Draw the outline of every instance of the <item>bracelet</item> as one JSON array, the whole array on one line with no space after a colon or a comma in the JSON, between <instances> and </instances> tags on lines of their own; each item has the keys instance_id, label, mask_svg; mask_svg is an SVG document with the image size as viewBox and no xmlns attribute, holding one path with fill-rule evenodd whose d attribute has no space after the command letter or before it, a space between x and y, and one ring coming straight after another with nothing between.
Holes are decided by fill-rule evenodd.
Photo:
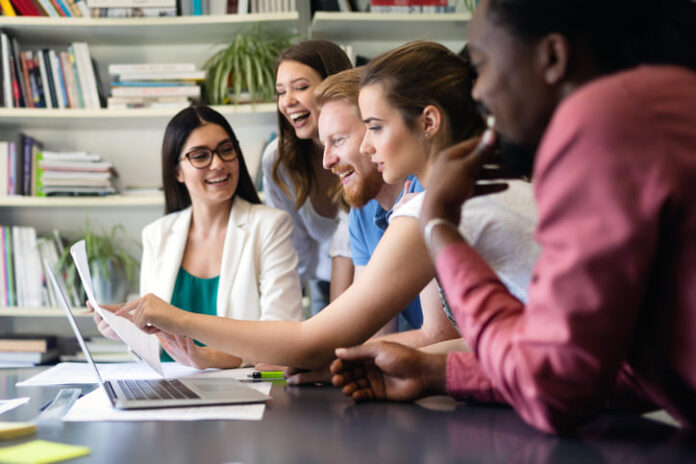
<instances>
[{"instance_id":1,"label":"bracelet","mask_svg":"<svg viewBox=\"0 0 696 464\"><path fill-rule=\"evenodd\" d=\"M442 218L434 218L429 220L426 224L424 228L424 239L426 247L432 255L432 246L431 242L432 238L432 233L435 228L439 226L446 226L458 232L458 227L450 221L446 219Z\"/></svg>"}]
</instances>

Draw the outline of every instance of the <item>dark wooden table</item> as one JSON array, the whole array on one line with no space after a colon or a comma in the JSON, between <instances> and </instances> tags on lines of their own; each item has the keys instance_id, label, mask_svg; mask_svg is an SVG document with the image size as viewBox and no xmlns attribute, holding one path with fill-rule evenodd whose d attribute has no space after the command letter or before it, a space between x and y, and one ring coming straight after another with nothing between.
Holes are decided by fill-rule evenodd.
<instances>
[{"instance_id":1,"label":"dark wooden table","mask_svg":"<svg viewBox=\"0 0 696 464\"><path fill-rule=\"evenodd\" d=\"M633 415L605 415L584 427L573 436L560 438L544 434L526 425L512 409L436 402L427 408L416 404L378 403L355 404L332 387L291 387L273 384L271 396L262 421L132 422L105 422L61 423L41 428L36 436L1 442L0 447L37 438L91 447L91 455L71 461L77 463L260 463L378 463L383 464L472 462L499 463L656 463L661 464L696 463L696 439L678 428ZM29 420L37 415L40 407L52 398L60 387L15 387L16 382L39 372L41 368L0 370L0 392L4 399L26 396L31 398L29 403L2 415L1 420ZM85 392L95 387L80 385Z\"/></svg>"}]
</instances>

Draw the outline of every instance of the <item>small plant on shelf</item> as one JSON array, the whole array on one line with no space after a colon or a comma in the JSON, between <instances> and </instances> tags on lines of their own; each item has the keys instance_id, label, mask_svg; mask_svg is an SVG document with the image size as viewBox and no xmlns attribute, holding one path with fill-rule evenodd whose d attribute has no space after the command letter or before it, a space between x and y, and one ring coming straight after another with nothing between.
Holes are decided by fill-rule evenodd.
<instances>
[{"instance_id":1,"label":"small plant on shelf","mask_svg":"<svg viewBox=\"0 0 696 464\"><path fill-rule=\"evenodd\" d=\"M81 240L85 240L85 247L95 295L99 302L105 304L124 303L129 290L135 281L138 267L138 260L129 254L123 247L117 237L121 233L125 233L125 228L121 225L114 226L108 234L105 229L101 235L94 232L88 219L84 234L74 240L62 253L58 265L66 269L68 282L74 282L77 277L77 272L73 259L68 257L70 253L70 247Z\"/></svg>"},{"instance_id":2,"label":"small plant on shelf","mask_svg":"<svg viewBox=\"0 0 696 464\"><path fill-rule=\"evenodd\" d=\"M274 66L275 60L279 53L290 45L290 38L264 38L258 26L248 32L238 34L229 46L219 51L209 58L204 65L206 72L206 90L208 103L215 105L249 102L254 103L274 100L275 86Z\"/></svg>"}]
</instances>

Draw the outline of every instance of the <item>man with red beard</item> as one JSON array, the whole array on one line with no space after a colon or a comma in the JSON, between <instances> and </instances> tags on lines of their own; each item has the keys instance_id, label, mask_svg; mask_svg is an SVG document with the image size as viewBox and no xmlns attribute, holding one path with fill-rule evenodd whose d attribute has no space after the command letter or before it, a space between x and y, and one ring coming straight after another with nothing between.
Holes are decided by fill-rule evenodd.
<instances>
[{"instance_id":1,"label":"man with red beard","mask_svg":"<svg viewBox=\"0 0 696 464\"><path fill-rule=\"evenodd\" d=\"M351 207L348 222L350 241L350 252L355 268L355 279L367 264L388 225L388 218L395 204L399 199L404 188L405 180L392 184L387 184L368 154L360 153L360 146L367 128L361 118L357 104L361 69L351 69L329 77L315 90L315 102L321 110L318 123L320 138L324 146L323 164L325 169L330 170L341 178L344 197ZM394 331L398 328L403 330L420 328L424 322L419 298L415 298L401 313L402 318L397 325L396 317L382 333ZM407 187L409 193L423 191L415 177L409 176ZM345 225L341 224L336 234L340 235ZM435 296L434 304L440 304Z\"/></svg>"}]
</instances>

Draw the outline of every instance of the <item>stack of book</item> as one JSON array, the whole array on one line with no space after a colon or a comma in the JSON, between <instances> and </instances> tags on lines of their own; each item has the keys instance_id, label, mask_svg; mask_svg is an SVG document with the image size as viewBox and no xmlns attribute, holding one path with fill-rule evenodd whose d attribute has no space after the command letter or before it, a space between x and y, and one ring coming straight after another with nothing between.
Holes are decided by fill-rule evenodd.
<instances>
[{"instance_id":1,"label":"stack of book","mask_svg":"<svg viewBox=\"0 0 696 464\"><path fill-rule=\"evenodd\" d=\"M106 104L109 109L142 108L178 108L188 106L191 101L196 101L200 98L201 92L200 84L205 78L205 71L198 70L195 64L189 63L164 63L160 64L113 64L108 66L109 73L115 77L111 85L111 96Z\"/></svg>"},{"instance_id":2,"label":"stack of book","mask_svg":"<svg viewBox=\"0 0 696 464\"><path fill-rule=\"evenodd\" d=\"M158 17L177 16L176 0L87 0L87 5L90 9L92 17Z\"/></svg>"},{"instance_id":3,"label":"stack of book","mask_svg":"<svg viewBox=\"0 0 696 464\"><path fill-rule=\"evenodd\" d=\"M103 161L99 155L82 152L59 152L41 151L38 156L38 168L36 186L37 196L46 196L106 195L115 194L116 190L114 184L115 171L111 162Z\"/></svg>"},{"instance_id":4,"label":"stack of book","mask_svg":"<svg viewBox=\"0 0 696 464\"><path fill-rule=\"evenodd\" d=\"M52 49L26 50L22 51L17 40L4 32L0 32L0 57L2 80L2 90L0 94L0 105L9 108L82 108L97 109L101 107L99 93L99 79L86 42L74 42L65 50Z\"/></svg>"},{"instance_id":5,"label":"stack of book","mask_svg":"<svg viewBox=\"0 0 696 464\"><path fill-rule=\"evenodd\" d=\"M95 362L103 363L114 362L112 363L125 362L133 361L133 357L128 349L127 345L121 341L110 340L103 337L94 337L86 341L86 344L92 357ZM71 350L73 354L63 354L59 357L61 362L87 361L83 351L77 346L75 350Z\"/></svg>"},{"instance_id":6,"label":"stack of book","mask_svg":"<svg viewBox=\"0 0 696 464\"><path fill-rule=\"evenodd\" d=\"M48 307L59 307L59 300L51 285L47 285L47 271L43 266L49 266L53 269L57 269L59 258L64 250L62 241L58 232L54 231L53 236L38 238L36 230L32 227L16 226L0 226L0 306L33 308ZM75 307L84 306L84 294L73 280L65 280L63 272L56 272L56 276Z\"/></svg>"},{"instance_id":7,"label":"stack of book","mask_svg":"<svg viewBox=\"0 0 696 464\"><path fill-rule=\"evenodd\" d=\"M50 335L32 335L10 334L0 334L0 365L18 365L16 366L42 364L56 360L59 354L59 350L57 346L57 337Z\"/></svg>"},{"instance_id":8,"label":"stack of book","mask_svg":"<svg viewBox=\"0 0 696 464\"><path fill-rule=\"evenodd\" d=\"M371 0L371 12L380 13L447 13L464 12L468 11L463 0Z\"/></svg>"},{"instance_id":9,"label":"stack of book","mask_svg":"<svg viewBox=\"0 0 696 464\"><path fill-rule=\"evenodd\" d=\"M118 193L115 187L116 172L111 162L103 161L99 155L82 152L65 152L45 151L41 142L21 132L17 141L0 141L0 197L17 195L24 196L66 196L89 195L106 195Z\"/></svg>"},{"instance_id":10,"label":"stack of book","mask_svg":"<svg viewBox=\"0 0 696 464\"><path fill-rule=\"evenodd\" d=\"M0 2L0 8L5 16L36 16L59 17L89 17L89 11L84 0L5 0Z\"/></svg>"}]
</instances>

